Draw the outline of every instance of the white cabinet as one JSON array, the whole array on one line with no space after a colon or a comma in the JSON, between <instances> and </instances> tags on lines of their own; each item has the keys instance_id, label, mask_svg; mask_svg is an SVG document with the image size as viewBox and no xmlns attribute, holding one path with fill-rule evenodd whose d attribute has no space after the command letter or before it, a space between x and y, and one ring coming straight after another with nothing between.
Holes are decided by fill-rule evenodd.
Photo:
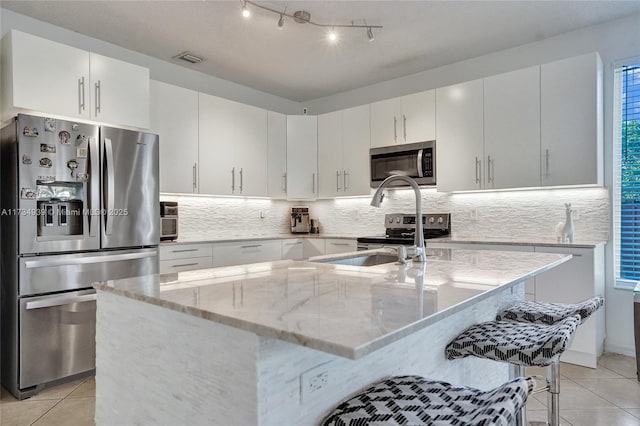
<instances>
[{"instance_id":1,"label":"white cabinet","mask_svg":"<svg viewBox=\"0 0 640 426\"><path fill-rule=\"evenodd\" d=\"M603 184L603 120L602 77L603 71L602 62L597 52L541 65L541 124L542 184L546 186L557 185L590 184Z\"/></svg>"},{"instance_id":2,"label":"white cabinet","mask_svg":"<svg viewBox=\"0 0 640 426\"><path fill-rule=\"evenodd\" d=\"M496 189L540 186L540 66L536 66L490 77L484 79L484 153L482 169L486 171L483 176L483 188L488 189Z\"/></svg>"},{"instance_id":3,"label":"white cabinet","mask_svg":"<svg viewBox=\"0 0 640 426\"><path fill-rule=\"evenodd\" d=\"M266 196L267 192L267 111L259 108L200 93L199 98L199 185L201 194L256 196Z\"/></svg>"},{"instance_id":4,"label":"white cabinet","mask_svg":"<svg viewBox=\"0 0 640 426\"><path fill-rule=\"evenodd\" d=\"M172 273L198 269L213 268L213 249L211 243L183 244L174 244L168 243L166 244L161 244L159 248L159 273L163 274L168 273Z\"/></svg>"},{"instance_id":5,"label":"white cabinet","mask_svg":"<svg viewBox=\"0 0 640 426\"><path fill-rule=\"evenodd\" d=\"M2 40L2 101L3 121L21 110L97 121L108 124L130 126L141 128L149 128L149 70L145 68L17 31L12 29Z\"/></svg>"},{"instance_id":6,"label":"white cabinet","mask_svg":"<svg viewBox=\"0 0 640 426\"><path fill-rule=\"evenodd\" d=\"M267 196L274 198L286 198L286 164L287 138L286 115L270 111L268 111L267 117L268 125L267 146L268 144L267 165L267 171L268 181Z\"/></svg>"},{"instance_id":7,"label":"white cabinet","mask_svg":"<svg viewBox=\"0 0 640 426\"><path fill-rule=\"evenodd\" d=\"M287 116L287 186L287 198L292 199L313 199L317 198L317 140L318 133L316 116Z\"/></svg>"},{"instance_id":8,"label":"white cabinet","mask_svg":"<svg viewBox=\"0 0 640 426\"><path fill-rule=\"evenodd\" d=\"M304 258L304 239L300 238L295 239L282 239L282 260L288 259L295 260L299 260Z\"/></svg>"},{"instance_id":9,"label":"white cabinet","mask_svg":"<svg viewBox=\"0 0 640 426\"><path fill-rule=\"evenodd\" d=\"M303 252L304 258L307 258L326 254L325 253L325 240L320 238L305 238L303 244Z\"/></svg>"},{"instance_id":10,"label":"white cabinet","mask_svg":"<svg viewBox=\"0 0 640 426\"><path fill-rule=\"evenodd\" d=\"M159 135L159 149L160 192L181 193L198 193L197 177L198 167L198 93L191 90L152 80L151 85L151 115L150 128L152 132Z\"/></svg>"},{"instance_id":11,"label":"white cabinet","mask_svg":"<svg viewBox=\"0 0 640 426\"><path fill-rule=\"evenodd\" d=\"M535 252L572 254L573 258L569 261L535 277L536 295L536 301L564 303L576 303L597 296L604 296L604 249L602 245L592 248L535 247ZM605 309L600 309L582 324L578 328L571 344L565 353L561 357L561 361L582 365L593 368L597 367L597 359L602 354L605 335Z\"/></svg>"},{"instance_id":12,"label":"white cabinet","mask_svg":"<svg viewBox=\"0 0 640 426\"><path fill-rule=\"evenodd\" d=\"M258 241L228 242L220 243L214 243L213 250L214 267L228 266L245 264L270 261L282 260L282 249L281 240L260 240Z\"/></svg>"},{"instance_id":13,"label":"white cabinet","mask_svg":"<svg viewBox=\"0 0 640 426\"><path fill-rule=\"evenodd\" d=\"M366 195L370 193L369 183L370 179L369 166L369 146L370 142L369 131L369 108L365 105L325 114L318 116L318 185L319 197L328 197Z\"/></svg>"},{"instance_id":14,"label":"white cabinet","mask_svg":"<svg viewBox=\"0 0 640 426\"><path fill-rule=\"evenodd\" d=\"M352 252L357 251L357 245L356 240L342 239L325 239L325 254L336 254L348 252Z\"/></svg>"},{"instance_id":15,"label":"white cabinet","mask_svg":"<svg viewBox=\"0 0 640 426\"><path fill-rule=\"evenodd\" d=\"M396 143L410 143L423 141L434 140L436 135L435 117L436 99L435 90L430 90L373 103L370 106L371 120L371 148L392 145Z\"/></svg>"},{"instance_id":16,"label":"white cabinet","mask_svg":"<svg viewBox=\"0 0 640 426\"><path fill-rule=\"evenodd\" d=\"M437 89L436 94L437 113L436 118L437 138L436 154L437 162L436 179L438 191L454 191L459 190L482 189L482 159L484 155L483 138L484 129L483 114L483 80L477 80L472 81Z\"/></svg>"},{"instance_id":17,"label":"white cabinet","mask_svg":"<svg viewBox=\"0 0 640 426\"><path fill-rule=\"evenodd\" d=\"M90 74L92 101L91 118L99 122L120 125L127 125L142 128L149 128L150 104L149 100L150 96L149 69L115 59L92 53L90 55Z\"/></svg>"}]
</instances>

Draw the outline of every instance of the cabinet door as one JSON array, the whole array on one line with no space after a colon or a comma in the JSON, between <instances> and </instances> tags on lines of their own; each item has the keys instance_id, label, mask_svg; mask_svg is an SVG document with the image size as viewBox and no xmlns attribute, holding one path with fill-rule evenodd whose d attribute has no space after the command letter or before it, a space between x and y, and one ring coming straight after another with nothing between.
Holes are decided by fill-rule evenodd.
<instances>
[{"instance_id":1,"label":"cabinet door","mask_svg":"<svg viewBox=\"0 0 640 426\"><path fill-rule=\"evenodd\" d=\"M436 96L435 90L429 90L402 97L402 143L408 143L435 140L436 136L435 120Z\"/></svg>"},{"instance_id":2,"label":"cabinet door","mask_svg":"<svg viewBox=\"0 0 640 426\"><path fill-rule=\"evenodd\" d=\"M16 108L70 117L89 118L90 89L89 74L89 52L13 30L2 39L3 60L2 65L2 102L3 118L7 119L14 113Z\"/></svg>"},{"instance_id":3,"label":"cabinet door","mask_svg":"<svg viewBox=\"0 0 640 426\"><path fill-rule=\"evenodd\" d=\"M315 116L287 116L287 198L292 199L315 199L317 195L317 120Z\"/></svg>"},{"instance_id":4,"label":"cabinet door","mask_svg":"<svg viewBox=\"0 0 640 426\"><path fill-rule=\"evenodd\" d=\"M473 190L481 188L483 169L483 80L475 80L436 90L437 106L436 122L437 136L436 154L437 162L437 191Z\"/></svg>"},{"instance_id":5,"label":"cabinet door","mask_svg":"<svg viewBox=\"0 0 640 426\"><path fill-rule=\"evenodd\" d=\"M259 241L247 241L239 242L217 243L213 245L213 260L214 267L237 265L261 262L282 260L281 240L261 240Z\"/></svg>"},{"instance_id":6,"label":"cabinet door","mask_svg":"<svg viewBox=\"0 0 640 426\"><path fill-rule=\"evenodd\" d=\"M90 53L91 97L91 114L92 118L103 123L131 126L145 129L149 128L150 105L149 100L149 69L93 53Z\"/></svg>"},{"instance_id":7,"label":"cabinet door","mask_svg":"<svg viewBox=\"0 0 640 426\"><path fill-rule=\"evenodd\" d=\"M484 80L484 152L486 168L484 185L488 189L535 187L540 186L540 109L539 66L532 67L490 77Z\"/></svg>"},{"instance_id":8,"label":"cabinet door","mask_svg":"<svg viewBox=\"0 0 640 426\"><path fill-rule=\"evenodd\" d=\"M238 111L236 118L235 139L233 143L235 150L234 154L235 158L234 165L236 169L237 195L254 196L267 196L267 110L244 104L235 104Z\"/></svg>"},{"instance_id":9,"label":"cabinet door","mask_svg":"<svg viewBox=\"0 0 640 426\"><path fill-rule=\"evenodd\" d=\"M342 171L344 194L349 196L364 195L370 195L370 159L369 155L370 143L370 128L369 109L368 105L365 105L343 110L342 129L343 171Z\"/></svg>"},{"instance_id":10,"label":"cabinet door","mask_svg":"<svg viewBox=\"0 0 640 426\"><path fill-rule=\"evenodd\" d=\"M304 258L307 258L326 254L325 253L325 239L317 238L319 239L313 238L305 238L303 244L303 250Z\"/></svg>"},{"instance_id":11,"label":"cabinet door","mask_svg":"<svg viewBox=\"0 0 640 426\"><path fill-rule=\"evenodd\" d=\"M325 198L339 196L345 194L343 171L343 141L342 134L343 116L342 111L337 111L318 116L318 182L318 197Z\"/></svg>"},{"instance_id":12,"label":"cabinet door","mask_svg":"<svg viewBox=\"0 0 640 426\"><path fill-rule=\"evenodd\" d=\"M304 243L303 239L282 239L282 260L287 259L298 260L303 259L304 255Z\"/></svg>"},{"instance_id":13,"label":"cabinet door","mask_svg":"<svg viewBox=\"0 0 640 426\"><path fill-rule=\"evenodd\" d=\"M353 252L357 251L357 245L356 240L340 239L325 239L325 254L337 254L349 252Z\"/></svg>"},{"instance_id":14,"label":"cabinet door","mask_svg":"<svg viewBox=\"0 0 640 426\"><path fill-rule=\"evenodd\" d=\"M402 135L401 111L402 105L399 97L370 104L371 130L371 148L393 145L400 142Z\"/></svg>"},{"instance_id":15,"label":"cabinet door","mask_svg":"<svg viewBox=\"0 0 640 426\"><path fill-rule=\"evenodd\" d=\"M150 130L159 135L160 185L160 192L183 193L197 193L198 143L198 93L194 91L152 80L150 84L151 111Z\"/></svg>"},{"instance_id":16,"label":"cabinet door","mask_svg":"<svg viewBox=\"0 0 640 426\"><path fill-rule=\"evenodd\" d=\"M222 195L233 195L239 186L236 177L236 168L233 163L235 159L234 152L235 134L234 130L239 111L237 103L213 96L199 93L199 189L201 194Z\"/></svg>"},{"instance_id":17,"label":"cabinet door","mask_svg":"<svg viewBox=\"0 0 640 426\"><path fill-rule=\"evenodd\" d=\"M268 111L268 157L267 164L268 186L268 196L275 198L282 198L286 197L286 143L287 139L286 130L286 115Z\"/></svg>"},{"instance_id":18,"label":"cabinet door","mask_svg":"<svg viewBox=\"0 0 640 426\"><path fill-rule=\"evenodd\" d=\"M602 184L602 128L603 124L602 111L602 63L597 52L546 64L541 65L541 107L542 181L543 185Z\"/></svg>"}]
</instances>

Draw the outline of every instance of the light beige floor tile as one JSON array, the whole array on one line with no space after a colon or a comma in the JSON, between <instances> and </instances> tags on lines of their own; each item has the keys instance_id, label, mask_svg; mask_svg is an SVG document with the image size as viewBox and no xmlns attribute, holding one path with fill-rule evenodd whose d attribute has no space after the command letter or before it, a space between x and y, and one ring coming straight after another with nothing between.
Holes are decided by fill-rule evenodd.
<instances>
[{"instance_id":1,"label":"light beige floor tile","mask_svg":"<svg viewBox=\"0 0 640 426\"><path fill-rule=\"evenodd\" d=\"M95 425L95 398L69 398L62 401L38 420L33 426L91 426Z\"/></svg>"},{"instance_id":2,"label":"light beige floor tile","mask_svg":"<svg viewBox=\"0 0 640 426\"><path fill-rule=\"evenodd\" d=\"M601 365L627 378L633 378L637 379L637 367L635 359L627 356L617 354L605 353L600 358L598 362Z\"/></svg>"},{"instance_id":3,"label":"light beige floor tile","mask_svg":"<svg viewBox=\"0 0 640 426\"><path fill-rule=\"evenodd\" d=\"M11 392L7 391L4 387L0 387L0 404L11 402L17 402L18 400L9 393Z\"/></svg>"},{"instance_id":4,"label":"light beige floor tile","mask_svg":"<svg viewBox=\"0 0 640 426\"><path fill-rule=\"evenodd\" d=\"M532 396L527 399L526 407L528 412L530 409L531 411L542 410L546 410L546 406L543 404L538 400Z\"/></svg>"},{"instance_id":5,"label":"light beige floor tile","mask_svg":"<svg viewBox=\"0 0 640 426\"><path fill-rule=\"evenodd\" d=\"M614 404L576 383L570 380L566 379L561 381L560 388L560 409L573 410L603 408L616 408ZM540 393L533 396L546 407L547 393ZM610 379L613 380L627 380L625 379Z\"/></svg>"},{"instance_id":6,"label":"light beige floor tile","mask_svg":"<svg viewBox=\"0 0 640 426\"><path fill-rule=\"evenodd\" d=\"M631 414L640 419L640 409L632 409L626 408L625 411Z\"/></svg>"},{"instance_id":7,"label":"light beige floor tile","mask_svg":"<svg viewBox=\"0 0 640 426\"><path fill-rule=\"evenodd\" d=\"M576 379L575 382L580 385L596 394L601 396L612 403L621 408L640 408L640 382L633 379ZM567 407L568 410L573 407Z\"/></svg>"},{"instance_id":8,"label":"light beige floor tile","mask_svg":"<svg viewBox=\"0 0 640 426\"><path fill-rule=\"evenodd\" d=\"M574 426L609 426L613 425L620 426L640 426L640 419L637 418L621 409L601 408L602 409L588 410L561 410L561 416L569 421Z\"/></svg>"},{"instance_id":9,"label":"light beige floor tile","mask_svg":"<svg viewBox=\"0 0 640 426\"><path fill-rule=\"evenodd\" d=\"M75 380L75 381L63 384L58 385L41 391L28 399L32 400L60 400L66 397L78 387L86 379Z\"/></svg>"},{"instance_id":10,"label":"light beige floor tile","mask_svg":"<svg viewBox=\"0 0 640 426\"><path fill-rule=\"evenodd\" d=\"M615 378L619 379L624 377L617 373L603 366L600 366L596 369L565 363L561 363L560 371L562 377L566 377L570 379L585 379L608 378Z\"/></svg>"},{"instance_id":11,"label":"light beige floor tile","mask_svg":"<svg viewBox=\"0 0 640 426\"><path fill-rule=\"evenodd\" d=\"M89 378L72 392L68 396L67 398L95 397L95 378Z\"/></svg>"},{"instance_id":12,"label":"light beige floor tile","mask_svg":"<svg viewBox=\"0 0 640 426\"><path fill-rule=\"evenodd\" d=\"M23 401L11 402L7 402L0 405L0 424L3 426L26 426L30 425L54 406L58 402L55 400L44 400L40 401L24 400Z\"/></svg>"},{"instance_id":13,"label":"light beige floor tile","mask_svg":"<svg viewBox=\"0 0 640 426\"><path fill-rule=\"evenodd\" d=\"M531 411L527 411L527 423L531 426L542 426L546 425L547 417L548 415L546 410L533 410ZM560 422L560 426L574 426L561 416Z\"/></svg>"}]
</instances>

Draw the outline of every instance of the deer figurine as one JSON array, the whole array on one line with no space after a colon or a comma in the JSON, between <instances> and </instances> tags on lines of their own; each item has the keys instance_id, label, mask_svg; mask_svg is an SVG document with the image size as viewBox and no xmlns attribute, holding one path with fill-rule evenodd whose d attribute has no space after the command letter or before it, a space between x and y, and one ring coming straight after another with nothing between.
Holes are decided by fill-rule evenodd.
<instances>
[{"instance_id":1,"label":"deer figurine","mask_svg":"<svg viewBox=\"0 0 640 426\"><path fill-rule=\"evenodd\" d=\"M558 242L569 243L573 243L574 228L572 215L573 211L570 203L565 203L565 211L566 215L565 222L559 222L556 226L556 234L558 238Z\"/></svg>"}]
</instances>

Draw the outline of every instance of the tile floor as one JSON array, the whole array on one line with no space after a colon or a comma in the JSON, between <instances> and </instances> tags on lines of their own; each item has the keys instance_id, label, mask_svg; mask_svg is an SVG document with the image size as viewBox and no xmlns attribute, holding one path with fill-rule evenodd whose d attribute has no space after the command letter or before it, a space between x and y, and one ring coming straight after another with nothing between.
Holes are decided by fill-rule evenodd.
<instances>
[{"instance_id":1,"label":"tile floor","mask_svg":"<svg viewBox=\"0 0 640 426\"><path fill-rule=\"evenodd\" d=\"M569 426L640 426L640 384L637 380L635 359L617 354L604 354L601 358L597 369L591 369L568 364L561 364L561 424ZM95 394L95 381L91 378L59 386L22 401L17 401L3 388L0 397L0 426L82 426L94 424ZM542 393L531 397L527 404L528 420L531 425L541 425L546 419L546 395ZM545 374L540 369L527 369L527 374Z\"/></svg>"}]
</instances>

